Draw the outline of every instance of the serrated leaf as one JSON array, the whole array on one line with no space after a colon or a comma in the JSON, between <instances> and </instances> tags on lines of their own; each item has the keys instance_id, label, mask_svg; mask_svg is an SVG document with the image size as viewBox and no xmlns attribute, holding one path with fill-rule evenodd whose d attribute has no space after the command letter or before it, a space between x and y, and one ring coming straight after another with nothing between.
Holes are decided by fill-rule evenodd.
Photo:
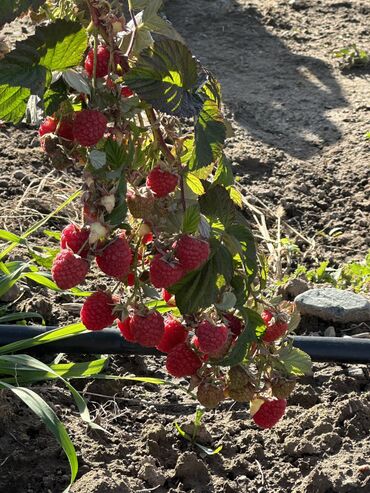
<instances>
[{"instance_id":1,"label":"serrated leaf","mask_svg":"<svg viewBox=\"0 0 370 493\"><path fill-rule=\"evenodd\" d=\"M197 195L201 195L205 193L205 191L201 181L198 177L191 173L187 173L185 177L185 182L188 187Z\"/></svg>"},{"instance_id":2,"label":"serrated leaf","mask_svg":"<svg viewBox=\"0 0 370 493\"><path fill-rule=\"evenodd\" d=\"M205 101L197 119L195 126L195 142L192 159L189 164L189 169L193 170L205 167L214 162L222 156L222 152L226 136L226 129L221 112L216 102L209 100Z\"/></svg>"},{"instance_id":3,"label":"serrated leaf","mask_svg":"<svg viewBox=\"0 0 370 493\"><path fill-rule=\"evenodd\" d=\"M34 35L16 44L16 48L5 56L0 62L0 119L17 123L21 120L26 110L28 98L32 95L42 96L46 84L51 82L51 71L61 71L78 64L87 46L87 36L85 31L79 23L60 20L46 26L37 27Z\"/></svg>"},{"instance_id":4,"label":"serrated leaf","mask_svg":"<svg viewBox=\"0 0 370 493\"><path fill-rule=\"evenodd\" d=\"M198 229L198 228L200 221L200 212L198 203L188 207L187 208L184 214L182 228L182 232L185 233L195 233Z\"/></svg>"},{"instance_id":5,"label":"serrated leaf","mask_svg":"<svg viewBox=\"0 0 370 493\"><path fill-rule=\"evenodd\" d=\"M219 220L224 225L231 225L235 219L237 211L226 189L220 185L216 185L207 190L206 193L199 198L200 207L203 214L214 221Z\"/></svg>"},{"instance_id":6,"label":"serrated leaf","mask_svg":"<svg viewBox=\"0 0 370 493\"><path fill-rule=\"evenodd\" d=\"M61 103L66 100L67 96L66 91L57 91L50 88L44 93L44 102L45 114L49 116L53 115L59 108Z\"/></svg>"},{"instance_id":7,"label":"serrated leaf","mask_svg":"<svg viewBox=\"0 0 370 493\"><path fill-rule=\"evenodd\" d=\"M202 104L201 99L196 93L200 83L197 64L191 53L185 45L178 41L161 37L153 46L146 49L141 53L135 65L125 77L125 83L145 101L151 104L154 108L166 113L181 117L192 117L200 112Z\"/></svg>"},{"instance_id":8,"label":"serrated leaf","mask_svg":"<svg viewBox=\"0 0 370 493\"><path fill-rule=\"evenodd\" d=\"M91 91L89 83L86 77L82 74L72 69L67 69L63 74L63 78L67 85L79 93L84 93L82 94L91 95Z\"/></svg>"},{"instance_id":9,"label":"serrated leaf","mask_svg":"<svg viewBox=\"0 0 370 493\"><path fill-rule=\"evenodd\" d=\"M225 311L231 310L235 306L237 299L234 293L228 291L223 294L222 299L220 303L216 303L215 305L218 310Z\"/></svg>"},{"instance_id":10,"label":"serrated leaf","mask_svg":"<svg viewBox=\"0 0 370 493\"><path fill-rule=\"evenodd\" d=\"M228 158L224 154L220 161L214 177L214 184L222 185L226 187L234 184L234 178L231 164Z\"/></svg>"},{"instance_id":11,"label":"serrated leaf","mask_svg":"<svg viewBox=\"0 0 370 493\"><path fill-rule=\"evenodd\" d=\"M14 20L19 16L31 8L35 10L45 3L46 0L1 0L0 9L0 28L6 23L8 23Z\"/></svg>"},{"instance_id":12,"label":"serrated leaf","mask_svg":"<svg viewBox=\"0 0 370 493\"><path fill-rule=\"evenodd\" d=\"M139 26L139 28L143 28L147 30L167 37L172 39L177 40L183 43L183 40L179 33L174 29L170 22L164 19L157 14L163 2L162 0L151 0L144 9L142 19L142 26Z\"/></svg>"},{"instance_id":13,"label":"serrated leaf","mask_svg":"<svg viewBox=\"0 0 370 493\"><path fill-rule=\"evenodd\" d=\"M90 162L94 169L98 170L104 168L104 165L105 167L107 161L107 157L105 152L94 149L89 153L89 158Z\"/></svg>"},{"instance_id":14,"label":"serrated leaf","mask_svg":"<svg viewBox=\"0 0 370 493\"><path fill-rule=\"evenodd\" d=\"M300 376L307 375L311 373L312 369L312 362L310 356L306 353L300 349L289 346L285 346L280 350L278 355L280 363L282 363L289 374Z\"/></svg>"},{"instance_id":15,"label":"serrated leaf","mask_svg":"<svg viewBox=\"0 0 370 493\"><path fill-rule=\"evenodd\" d=\"M243 198L240 192L235 187L231 186L227 188L227 189L233 202L239 207L242 208L243 204Z\"/></svg>"}]
</instances>

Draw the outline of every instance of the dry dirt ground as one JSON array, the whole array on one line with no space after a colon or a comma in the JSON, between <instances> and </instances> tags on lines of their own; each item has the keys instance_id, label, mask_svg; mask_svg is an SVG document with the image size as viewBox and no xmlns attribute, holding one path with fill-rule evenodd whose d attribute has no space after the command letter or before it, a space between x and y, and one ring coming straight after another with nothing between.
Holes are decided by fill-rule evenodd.
<instances>
[{"instance_id":1,"label":"dry dirt ground","mask_svg":"<svg viewBox=\"0 0 370 493\"><path fill-rule=\"evenodd\" d=\"M370 51L370 4L366 1L303 0L285 1L170 0L166 5L166 14L187 41L198 58L219 77L223 88L226 114L232 119L235 135L228 143L228 151L246 198L261 207L274 227L270 214L280 205L284 208L286 222L316 242L313 249L303 239L293 238L305 253L307 263L326 258L337 261L363 258L369 246L369 143L363 136L369 130L369 73L366 69L341 73L331 55L334 49L353 43ZM223 443L222 453L206 458L177 436L172 422L190 422L195 405L177 389L166 387L77 382L78 387L89 401L92 412L108 430L108 435L85 430L67 392L58 386L41 386L38 390L51 404L65 422L77 449L80 465L79 478L72 493L180 492L213 493L347 493L370 492L370 385L368 368L355 366L315 364L314 374L300 382L290 400L286 418L271 431L260 431L250 422L247 408L226 403L216 412L209 412L205 419L204 443L211 447ZM0 131L0 170L1 228L20 233L61 202L79 185L79 173L59 174L52 170L40 151L35 130L5 126ZM20 404L9 397L9 402L0 404L0 492L25 493L60 493L68 482L68 462L44 427ZM15 306L42 312L48 324L61 324L73 318L59 308L60 302L73 301L64 295L52 296L42 289L32 286ZM109 369L112 373L162 376L161 361L152 357L124 356L112 358ZM47 227L58 229L77 213L77 208L72 206L51 221ZM5 35L17 35L12 27L5 27ZM332 230L343 233L338 236L331 234ZM35 239L45 242L40 233Z\"/></svg>"}]
</instances>

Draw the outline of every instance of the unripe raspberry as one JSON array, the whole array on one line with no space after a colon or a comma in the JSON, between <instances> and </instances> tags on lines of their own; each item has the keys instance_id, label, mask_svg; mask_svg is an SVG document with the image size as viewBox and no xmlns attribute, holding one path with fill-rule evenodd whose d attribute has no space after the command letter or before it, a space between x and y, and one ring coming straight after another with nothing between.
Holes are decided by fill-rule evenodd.
<instances>
[{"instance_id":1,"label":"unripe raspberry","mask_svg":"<svg viewBox=\"0 0 370 493\"><path fill-rule=\"evenodd\" d=\"M88 147L92 146L98 143L101 138L103 137L107 127L107 119L100 111L94 110L88 110L86 109L76 113L73 126L73 134L75 139L80 145Z\"/></svg>"},{"instance_id":2,"label":"unripe raspberry","mask_svg":"<svg viewBox=\"0 0 370 493\"><path fill-rule=\"evenodd\" d=\"M254 396L255 392L255 387L251 381L249 376L242 366L238 365L238 366L231 367L228 373L228 379L227 392L230 398L231 398L238 402L248 402L252 400Z\"/></svg>"},{"instance_id":3,"label":"unripe raspberry","mask_svg":"<svg viewBox=\"0 0 370 493\"><path fill-rule=\"evenodd\" d=\"M119 279L125 278L129 274L132 257L132 252L123 232L120 236L119 236L105 248L101 254L96 256L96 261L100 269L109 276Z\"/></svg>"},{"instance_id":4,"label":"unripe raspberry","mask_svg":"<svg viewBox=\"0 0 370 493\"><path fill-rule=\"evenodd\" d=\"M39 128L39 136L41 137L44 135L51 133L56 133L58 136L71 141L74 139L73 132L73 125L72 121L68 120L63 120L60 124L58 130L57 129L59 121L57 118L51 117L49 116L43 121Z\"/></svg>"},{"instance_id":5,"label":"unripe raspberry","mask_svg":"<svg viewBox=\"0 0 370 493\"><path fill-rule=\"evenodd\" d=\"M178 175L162 170L160 166L156 166L149 174L147 177L146 184L149 189L159 198L167 196L170 193L174 191L178 183Z\"/></svg>"},{"instance_id":6,"label":"unripe raspberry","mask_svg":"<svg viewBox=\"0 0 370 493\"><path fill-rule=\"evenodd\" d=\"M97 78L101 78L106 76L109 72L109 68L110 52L108 48L102 44L97 47L97 53L96 76ZM86 72L91 79L93 77L94 57L94 49L90 49L86 57L84 65ZM115 54L114 59L115 64L119 63L119 55Z\"/></svg>"},{"instance_id":7,"label":"unripe raspberry","mask_svg":"<svg viewBox=\"0 0 370 493\"><path fill-rule=\"evenodd\" d=\"M279 339L285 335L288 329L288 324L285 320L284 314L275 314L268 310L264 310L261 315L261 316L265 323L267 327L265 332L262 338L263 341L268 343L273 342L278 339Z\"/></svg>"},{"instance_id":8,"label":"unripe raspberry","mask_svg":"<svg viewBox=\"0 0 370 493\"><path fill-rule=\"evenodd\" d=\"M161 339L159 344L155 347L159 350L167 354L171 350L177 345L185 342L188 335L188 332L186 328L180 321L170 316L165 319L164 328L164 333Z\"/></svg>"},{"instance_id":9,"label":"unripe raspberry","mask_svg":"<svg viewBox=\"0 0 370 493\"><path fill-rule=\"evenodd\" d=\"M295 379L280 377L275 377L271 382L271 386L272 394L279 399L285 399L289 397L293 391L295 387L296 383Z\"/></svg>"},{"instance_id":10,"label":"unripe raspberry","mask_svg":"<svg viewBox=\"0 0 370 493\"><path fill-rule=\"evenodd\" d=\"M130 317L128 317L123 321L118 321L117 325L122 335L127 341L132 342L136 342L136 339L133 334L131 328L131 321Z\"/></svg>"},{"instance_id":11,"label":"unripe raspberry","mask_svg":"<svg viewBox=\"0 0 370 493\"><path fill-rule=\"evenodd\" d=\"M184 272L182 266L177 262L169 262L163 257L159 254L156 254L150 264L150 280L153 285L157 288L166 288L175 284L184 276Z\"/></svg>"},{"instance_id":12,"label":"unripe raspberry","mask_svg":"<svg viewBox=\"0 0 370 493\"><path fill-rule=\"evenodd\" d=\"M209 409L213 409L217 407L219 403L223 401L225 397L223 388L218 385L211 383L201 383L198 387L197 394L197 398L200 404Z\"/></svg>"},{"instance_id":13,"label":"unripe raspberry","mask_svg":"<svg viewBox=\"0 0 370 493\"><path fill-rule=\"evenodd\" d=\"M194 270L198 268L208 260L210 253L210 247L208 242L204 240L193 237L189 235L184 235L175 243L175 253L181 264L186 271Z\"/></svg>"},{"instance_id":14,"label":"unripe raspberry","mask_svg":"<svg viewBox=\"0 0 370 493\"><path fill-rule=\"evenodd\" d=\"M212 323L207 320L203 320L197 327L195 331L196 335L198 339L199 347L200 351L212 357L212 353L216 353L223 348L227 341L229 332L228 328L224 325L216 325Z\"/></svg>"},{"instance_id":15,"label":"unripe raspberry","mask_svg":"<svg viewBox=\"0 0 370 493\"><path fill-rule=\"evenodd\" d=\"M64 228L61 234L60 245L62 249L70 248L73 252L79 255L84 258L86 258L89 252L89 246L88 242L89 234L89 229L81 229L74 224L70 224Z\"/></svg>"},{"instance_id":16,"label":"unripe raspberry","mask_svg":"<svg viewBox=\"0 0 370 493\"><path fill-rule=\"evenodd\" d=\"M59 288L64 290L73 288L84 281L89 269L89 265L87 261L79 256L74 254L71 250L62 250L54 259L51 271L53 279Z\"/></svg>"},{"instance_id":17,"label":"unripe raspberry","mask_svg":"<svg viewBox=\"0 0 370 493\"><path fill-rule=\"evenodd\" d=\"M135 193L131 191L128 192L126 197L127 203L128 208L131 214L135 218L148 219L152 216L153 212L153 208L155 201L153 194L148 190L144 191L139 191L139 193Z\"/></svg>"},{"instance_id":18,"label":"unripe raspberry","mask_svg":"<svg viewBox=\"0 0 370 493\"><path fill-rule=\"evenodd\" d=\"M202 365L202 362L198 355L185 343L176 346L168 353L166 363L166 367L168 372L175 377L181 378L179 377L192 376L199 370Z\"/></svg>"},{"instance_id":19,"label":"unripe raspberry","mask_svg":"<svg viewBox=\"0 0 370 493\"><path fill-rule=\"evenodd\" d=\"M110 296L110 294L100 291L95 292L86 299L82 307L80 314L82 322L89 331L101 330L113 324L116 317L113 311L114 309L114 304L118 302L118 298Z\"/></svg>"},{"instance_id":20,"label":"unripe raspberry","mask_svg":"<svg viewBox=\"0 0 370 493\"><path fill-rule=\"evenodd\" d=\"M137 342L143 346L150 347L155 347L160 341L164 333L164 320L161 314L154 310L142 315L137 311L130 319L130 330L132 335L136 342Z\"/></svg>"},{"instance_id":21,"label":"unripe raspberry","mask_svg":"<svg viewBox=\"0 0 370 493\"><path fill-rule=\"evenodd\" d=\"M260 427L266 429L271 428L282 418L285 413L287 403L285 399L268 399L264 400L256 399L256 401L252 401L251 406L251 412L253 421Z\"/></svg>"}]
</instances>

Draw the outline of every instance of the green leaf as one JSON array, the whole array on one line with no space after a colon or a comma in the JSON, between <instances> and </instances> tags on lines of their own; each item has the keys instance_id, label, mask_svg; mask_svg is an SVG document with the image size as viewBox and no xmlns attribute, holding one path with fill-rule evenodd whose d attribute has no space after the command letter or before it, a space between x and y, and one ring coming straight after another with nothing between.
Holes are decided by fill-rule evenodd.
<instances>
[{"instance_id":1,"label":"green leaf","mask_svg":"<svg viewBox=\"0 0 370 493\"><path fill-rule=\"evenodd\" d=\"M23 13L30 9L37 10L40 6L44 4L46 0L1 0L0 9L0 28L6 23L8 23L14 20Z\"/></svg>"},{"instance_id":2,"label":"green leaf","mask_svg":"<svg viewBox=\"0 0 370 493\"><path fill-rule=\"evenodd\" d=\"M64 426L50 407L40 396L30 389L22 387L15 387L0 381L0 387L11 390L16 395L38 416L49 430L55 437L60 445L63 449L69 461L71 474L70 485L73 483L77 475L78 469L78 462L76 452L72 442ZM65 493L70 489L66 488Z\"/></svg>"},{"instance_id":3,"label":"green leaf","mask_svg":"<svg viewBox=\"0 0 370 493\"><path fill-rule=\"evenodd\" d=\"M12 233L5 230L0 230L0 239L7 241L16 242L18 243L21 242L21 238L17 235Z\"/></svg>"},{"instance_id":4,"label":"green leaf","mask_svg":"<svg viewBox=\"0 0 370 493\"><path fill-rule=\"evenodd\" d=\"M209 100L205 101L197 119L195 126L195 144L192 158L189 164L189 169L193 170L205 167L214 162L222 156L222 153L226 136L226 129L221 112L216 102Z\"/></svg>"},{"instance_id":5,"label":"green leaf","mask_svg":"<svg viewBox=\"0 0 370 493\"><path fill-rule=\"evenodd\" d=\"M226 189L223 186L217 185L208 189L204 195L199 198L199 203L201 208L201 212L207 217L214 221L214 222L219 221L226 226L234 223L237 211Z\"/></svg>"},{"instance_id":6,"label":"green leaf","mask_svg":"<svg viewBox=\"0 0 370 493\"><path fill-rule=\"evenodd\" d=\"M248 223L242 214L238 212L236 212L233 222L226 227L225 233L236 240L233 246L238 247L238 252L241 257L244 267L250 283L252 282L256 275L258 270L257 259L256 245L254 237Z\"/></svg>"},{"instance_id":7,"label":"green leaf","mask_svg":"<svg viewBox=\"0 0 370 493\"><path fill-rule=\"evenodd\" d=\"M63 78L67 85L79 93L82 93L90 96L91 92L89 82L87 78L82 74L72 69L67 69L63 74Z\"/></svg>"},{"instance_id":8,"label":"green leaf","mask_svg":"<svg viewBox=\"0 0 370 493\"><path fill-rule=\"evenodd\" d=\"M266 327L260 315L256 312L248 308L244 308L239 310L243 317L246 325L242 333L239 335L236 343L229 354L221 361L216 364L220 366L234 366L242 362L245 356L250 343L257 341L259 336L265 331Z\"/></svg>"},{"instance_id":9,"label":"green leaf","mask_svg":"<svg viewBox=\"0 0 370 493\"><path fill-rule=\"evenodd\" d=\"M146 49L141 53L135 65L125 77L125 83L145 101L151 104L154 108L166 113L181 117L192 117L200 111L202 104L200 97L196 93L200 81L198 75L198 68L196 62L187 47L179 41L162 38L155 42L153 46Z\"/></svg>"},{"instance_id":10,"label":"green leaf","mask_svg":"<svg viewBox=\"0 0 370 493\"><path fill-rule=\"evenodd\" d=\"M65 327L46 332L35 337L22 340L11 343L4 346L0 347L0 355L11 353L35 347L39 345L45 344L56 341L62 339L71 337L82 333L86 331L85 326L81 323L76 323Z\"/></svg>"},{"instance_id":11,"label":"green leaf","mask_svg":"<svg viewBox=\"0 0 370 493\"><path fill-rule=\"evenodd\" d=\"M185 233L195 233L198 229L198 228L200 221L200 212L198 204L195 204L188 207L187 208L184 214L182 228L182 232Z\"/></svg>"},{"instance_id":12,"label":"green leaf","mask_svg":"<svg viewBox=\"0 0 370 493\"><path fill-rule=\"evenodd\" d=\"M144 29L148 31L156 33L178 41L183 42L182 38L173 27L170 22L164 19L157 14L163 2L162 0L151 0L147 5L144 10L142 16L142 24L137 27L140 29Z\"/></svg>"},{"instance_id":13,"label":"green leaf","mask_svg":"<svg viewBox=\"0 0 370 493\"><path fill-rule=\"evenodd\" d=\"M312 362L310 356L302 350L287 345L280 350L278 354L279 362L282 363L288 373L293 375L300 376L307 375L311 373L312 369Z\"/></svg>"},{"instance_id":14,"label":"green leaf","mask_svg":"<svg viewBox=\"0 0 370 493\"><path fill-rule=\"evenodd\" d=\"M242 195L239 190L232 186L228 186L227 189L233 202L240 208L244 207L243 206L243 199Z\"/></svg>"},{"instance_id":15,"label":"green leaf","mask_svg":"<svg viewBox=\"0 0 370 493\"><path fill-rule=\"evenodd\" d=\"M16 44L16 48L5 56L0 62L0 119L17 123L21 120L25 112L28 98L32 95L42 96L46 85L51 79L51 71L62 71L79 63L87 46L87 37L86 32L80 24L63 20L59 20L46 26L37 27L34 35Z\"/></svg>"},{"instance_id":16,"label":"green leaf","mask_svg":"<svg viewBox=\"0 0 370 493\"><path fill-rule=\"evenodd\" d=\"M185 181L186 185L190 188L191 191L197 195L201 195L205 193L205 191L202 183L200 179L192 173L187 173L185 177Z\"/></svg>"},{"instance_id":17,"label":"green leaf","mask_svg":"<svg viewBox=\"0 0 370 493\"><path fill-rule=\"evenodd\" d=\"M104 168L105 166L107 161L107 157L105 152L97 150L98 149L93 149L89 154L89 158L90 162L94 169L98 170Z\"/></svg>"},{"instance_id":18,"label":"green leaf","mask_svg":"<svg viewBox=\"0 0 370 493\"><path fill-rule=\"evenodd\" d=\"M220 161L214 177L214 184L222 185L226 187L234 184L234 178L231 164L228 158L224 154Z\"/></svg>"},{"instance_id":19,"label":"green leaf","mask_svg":"<svg viewBox=\"0 0 370 493\"><path fill-rule=\"evenodd\" d=\"M0 324L27 319L33 319L37 318L41 320L44 324L45 322L43 316L36 312L20 312L18 313L13 313L1 316L0 317Z\"/></svg>"}]
</instances>

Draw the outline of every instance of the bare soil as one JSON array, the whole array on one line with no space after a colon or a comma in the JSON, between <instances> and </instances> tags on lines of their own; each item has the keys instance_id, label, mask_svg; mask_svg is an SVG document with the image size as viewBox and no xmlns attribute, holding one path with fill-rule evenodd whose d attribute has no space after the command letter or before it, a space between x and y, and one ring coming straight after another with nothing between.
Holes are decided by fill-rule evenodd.
<instances>
[{"instance_id":1,"label":"bare soil","mask_svg":"<svg viewBox=\"0 0 370 493\"><path fill-rule=\"evenodd\" d=\"M369 246L369 143L363 135L370 130L368 93L370 76L366 69L341 73L332 57L332 50L353 43L370 51L369 23L370 7L367 1L283 1L173 0L166 3L166 13L189 44L196 56L218 76L222 84L227 117L231 117L235 134L228 142L228 153L246 198L263 209L273 231L272 213L281 205L284 209L286 222L315 243L314 248L298 237L293 239L306 254L305 263L327 258L335 262L363 258ZM260 431L250 422L248 408L226 402L215 412L207 412L202 440L208 446L224 445L221 453L212 457L205 456L178 437L173 422L190 422L195 410L195 404L178 389L162 386L78 381L76 385L88 400L91 411L110 434L94 433L83 425L67 391L57 385L43 385L35 389L49 402L66 424L79 454L80 473L72 493L177 492L370 493L370 383L368 367L362 366L315 364L314 375L301 381L291 397L286 418L271 431ZM7 125L0 129L0 170L1 228L17 233L23 232L43 215L50 212L79 187L79 171L61 174L52 169L39 148L36 131L25 126L17 129ZM43 425L21 404L8 395L0 395L0 492L25 493L60 493L68 483L68 464L63 454ZM48 324L62 324L76 319L73 309L60 304L76 301L65 295L51 293L30 284L13 304L13 308L40 311ZM164 377L161 360L153 357L124 356L111 358L109 372ZM59 229L79 214L77 205L72 205L48 223L48 229ZM2 33L14 39L21 34L8 25ZM46 244L46 238L41 231L34 236L37 244ZM12 258L26 258L24 250L16 250Z\"/></svg>"}]
</instances>

